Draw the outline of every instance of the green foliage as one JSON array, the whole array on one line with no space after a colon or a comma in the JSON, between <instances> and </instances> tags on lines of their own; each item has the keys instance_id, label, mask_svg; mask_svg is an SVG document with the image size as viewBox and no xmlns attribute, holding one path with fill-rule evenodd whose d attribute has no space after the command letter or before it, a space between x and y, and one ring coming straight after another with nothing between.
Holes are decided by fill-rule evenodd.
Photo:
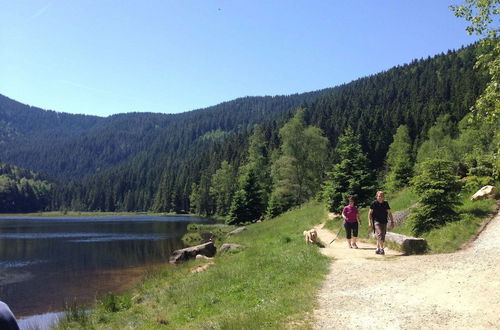
<instances>
[{"instance_id":1,"label":"green foliage","mask_svg":"<svg viewBox=\"0 0 500 330\"><path fill-rule=\"evenodd\" d=\"M0 212L4 213L9 212L15 213L22 212L29 212L42 211L47 209L49 205L52 192L52 184L45 178L41 175L34 172L11 165L0 163Z\"/></svg>"},{"instance_id":2,"label":"green foliage","mask_svg":"<svg viewBox=\"0 0 500 330\"><path fill-rule=\"evenodd\" d=\"M465 0L464 4L460 5L453 5L449 7L454 12L456 16L466 19L470 24L466 29L468 34L474 34L490 38L497 38L500 30L498 26L498 16L500 13L500 0Z\"/></svg>"},{"instance_id":3,"label":"green foliage","mask_svg":"<svg viewBox=\"0 0 500 330\"><path fill-rule=\"evenodd\" d=\"M456 16L466 19L470 24L466 29L469 34L475 34L485 37L480 42L480 52L475 67L486 70L490 76L490 80L484 90L471 109L471 115L470 120L474 123L486 123L492 125L493 130L489 130L494 138L493 144L494 146L493 156L495 159L493 166L493 175L496 179L500 178L500 132L498 128L500 125L500 46L499 33L500 29L498 22L500 11L500 0L465 0L465 4L449 7L454 11Z\"/></svg>"},{"instance_id":4,"label":"green foliage","mask_svg":"<svg viewBox=\"0 0 500 330\"><path fill-rule=\"evenodd\" d=\"M291 120L280 129L280 137L282 142L278 158L274 161L272 167L273 189L271 197L272 203L267 213L274 216L277 212L284 211L292 207L303 203L316 195L321 184L326 163L328 141L323 135L322 131L316 127L310 126L306 126L304 120L304 109L299 109Z\"/></svg>"},{"instance_id":5,"label":"green foliage","mask_svg":"<svg viewBox=\"0 0 500 330\"><path fill-rule=\"evenodd\" d=\"M119 296L111 293L107 293L98 303L105 311L113 313L129 309L133 305L132 299L130 294L126 294Z\"/></svg>"},{"instance_id":6,"label":"green foliage","mask_svg":"<svg viewBox=\"0 0 500 330\"><path fill-rule=\"evenodd\" d=\"M283 191L276 189L270 197L266 211L266 215L268 218L272 218L277 216L284 212L288 206L292 204L289 200L291 200L291 197L287 198ZM283 203L287 203L285 205L281 204Z\"/></svg>"},{"instance_id":7,"label":"green foliage","mask_svg":"<svg viewBox=\"0 0 500 330\"><path fill-rule=\"evenodd\" d=\"M398 129L390 146L387 156L387 164L389 171L386 178L386 186L391 191L396 191L408 185L411 177L412 177L413 165L411 153L412 147L412 142L409 133L408 127L405 125L401 125Z\"/></svg>"},{"instance_id":8,"label":"green foliage","mask_svg":"<svg viewBox=\"0 0 500 330\"><path fill-rule=\"evenodd\" d=\"M412 183L413 188L418 195L418 199L419 205L411 214L409 218L412 224L414 234L418 236L435 228L442 227L445 223L458 220L458 214L454 207L459 204L459 196L462 184L458 177L455 174L453 163L451 162L439 159L433 159L425 162L421 164L420 174L413 178Z\"/></svg>"},{"instance_id":9,"label":"green foliage","mask_svg":"<svg viewBox=\"0 0 500 330\"><path fill-rule=\"evenodd\" d=\"M348 196L355 196L358 205L365 205L374 194L375 190L375 184L372 173L369 168L369 162L367 156L363 151L359 142L359 135L356 135L353 130L349 127L339 139L335 152L341 162L334 165L333 171L329 172L327 181L325 182L322 194L328 209L332 212L340 213L347 202Z\"/></svg>"},{"instance_id":10,"label":"green foliage","mask_svg":"<svg viewBox=\"0 0 500 330\"><path fill-rule=\"evenodd\" d=\"M471 192L475 192L480 189L486 185L492 185L494 184L494 180L492 177L488 176L468 176L465 184L464 191Z\"/></svg>"},{"instance_id":11,"label":"green foliage","mask_svg":"<svg viewBox=\"0 0 500 330\"><path fill-rule=\"evenodd\" d=\"M254 170L250 169L244 176L242 179L240 189L235 193L229 214L228 224L237 224L256 221L263 215L265 208L264 202L262 196L262 191L258 181L258 177Z\"/></svg>"},{"instance_id":12,"label":"green foliage","mask_svg":"<svg viewBox=\"0 0 500 330\"><path fill-rule=\"evenodd\" d=\"M234 227L223 224L189 224L187 228L188 232L182 238L183 242L187 245L191 246L201 244L211 239L217 247L226 237L227 233L234 229Z\"/></svg>"},{"instance_id":13,"label":"green foliage","mask_svg":"<svg viewBox=\"0 0 500 330\"><path fill-rule=\"evenodd\" d=\"M446 114L439 117L438 118L433 126L429 129L427 139L421 145L418 150L417 158L417 162L421 163L427 160L436 159L438 158L450 161L458 161L453 138L455 137L457 130L455 123L452 120L450 115Z\"/></svg>"},{"instance_id":14,"label":"green foliage","mask_svg":"<svg viewBox=\"0 0 500 330\"><path fill-rule=\"evenodd\" d=\"M266 144L264 132L261 126L254 126L253 134L249 137L248 154L248 158L246 163L243 167L242 172L246 173L251 170L253 170L257 177L257 181L262 191L262 196L264 204L267 204L272 183L270 173L270 169L269 150Z\"/></svg>"},{"instance_id":15,"label":"green foliage","mask_svg":"<svg viewBox=\"0 0 500 330\"><path fill-rule=\"evenodd\" d=\"M231 204L232 197L234 193L235 186L235 173L234 169L227 161L223 161L220 168L214 173L211 180L210 193L212 195L215 202L216 213L219 215L227 215L229 211Z\"/></svg>"}]
</instances>

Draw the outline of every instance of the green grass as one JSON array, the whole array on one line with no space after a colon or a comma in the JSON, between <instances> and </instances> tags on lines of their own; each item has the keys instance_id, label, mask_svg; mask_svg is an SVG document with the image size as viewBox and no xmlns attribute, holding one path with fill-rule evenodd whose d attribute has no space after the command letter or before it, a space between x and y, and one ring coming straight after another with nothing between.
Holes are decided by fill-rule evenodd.
<instances>
[{"instance_id":1,"label":"green grass","mask_svg":"<svg viewBox=\"0 0 500 330\"><path fill-rule=\"evenodd\" d=\"M187 245L191 246L201 244L211 239L218 248L226 237L227 233L235 229L237 227L219 223L217 224L189 224L187 227L188 232L182 237L182 241Z\"/></svg>"},{"instance_id":2,"label":"green grass","mask_svg":"<svg viewBox=\"0 0 500 330\"><path fill-rule=\"evenodd\" d=\"M84 328L109 329L123 329L127 328L142 329L158 328L179 329L252 329L263 328L284 329L293 324L293 328L311 328L306 316L315 306L315 294L320 287L328 271L330 261L320 253L317 245L305 245L302 232L323 221L325 213L323 206L316 203L311 203L276 218L248 226L248 230L227 239L228 242L244 245L242 250L217 255L214 260L214 264L204 272L192 274L190 269L207 261L193 261L177 267L165 266L162 270L150 273L139 287L130 293L132 303L125 309L111 312L98 303L83 325L70 319L61 323L60 327L66 329Z\"/></svg>"}]
</instances>

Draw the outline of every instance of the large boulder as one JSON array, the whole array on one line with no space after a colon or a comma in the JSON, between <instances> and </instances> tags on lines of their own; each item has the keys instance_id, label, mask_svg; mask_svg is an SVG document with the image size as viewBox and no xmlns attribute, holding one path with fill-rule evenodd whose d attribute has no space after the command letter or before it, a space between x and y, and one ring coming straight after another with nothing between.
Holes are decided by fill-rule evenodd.
<instances>
[{"instance_id":1,"label":"large boulder","mask_svg":"<svg viewBox=\"0 0 500 330\"><path fill-rule=\"evenodd\" d=\"M497 188L494 186L488 185L483 187L474 194L471 198L473 201L487 198L494 199L496 198L497 192Z\"/></svg>"},{"instance_id":2,"label":"large boulder","mask_svg":"<svg viewBox=\"0 0 500 330\"><path fill-rule=\"evenodd\" d=\"M216 248L213 242L208 242L203 244L182 249L174 251L170 258L169 263L176 264L184 262L190 259L194 259L198 255L203 255L207 257L213 257L216 253Z\"/></svg>"}]
</instances>

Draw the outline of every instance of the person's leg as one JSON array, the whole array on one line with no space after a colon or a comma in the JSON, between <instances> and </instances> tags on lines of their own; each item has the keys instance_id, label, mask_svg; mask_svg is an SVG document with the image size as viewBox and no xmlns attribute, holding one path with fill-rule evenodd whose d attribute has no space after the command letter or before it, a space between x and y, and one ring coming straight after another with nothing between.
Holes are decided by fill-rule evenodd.
<instances>
[{"instance_id":1,"label":"person's leg","mask_svg":"<svg viewBox=\"0 0 500 330\"><path fill-rule=\"evenodd\" d=\"M358 235L358 228L359 230L358 222L354 222L352 226L353 231L352 236L352 245L354 248L358 248L357 244L356 243Z\"/></svg>"},{"instance_id":2,"label":"person's leg","mask_svg":"<svg viewBox=\"0 0 500 330\"><path fill-rule=\"evenodd\" d=\"M384 250L385 238L387 230L387 223L383 224L380 224L381 234L381 239L380 237L381 243L381 254L385 254Z\"/></svg>"},{"instance_id":3,"label":"person's leg","mask_svg":"<svg viewBox=\"0 0 500 330\"><path fill-rule=\"evenodd\" d=\"M350 223L346 222L345 221L344 226L346 233L346 237L348 244L349 247L353 247L351 245L351 236L352 236L351 232L351 228Z\"/></svg>"},{"instance_id":4,"label":"person's leg","mask_svg":"<svg viewBox=\"0 0 500 330\"><path fill-rule=\"evenodd\" d=\"M382 235L382 230L381 225L379 222L375 222L374 224L376 237L377 239L377 248L376 252L378 255L383 248Z\"/></svg>"}]
</instances>

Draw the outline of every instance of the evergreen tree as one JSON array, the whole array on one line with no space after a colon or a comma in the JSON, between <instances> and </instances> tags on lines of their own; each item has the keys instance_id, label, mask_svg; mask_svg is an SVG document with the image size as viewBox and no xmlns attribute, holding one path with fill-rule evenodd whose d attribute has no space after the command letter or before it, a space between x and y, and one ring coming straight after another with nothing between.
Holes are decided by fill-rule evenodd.
<instances>
[{"instance_id":1,"label":"evergreen tree","mask_svg":"<svg viewBox=\"0 0 500 330\"><path fill-rule=\"evenodd\" d=\"M261 126L257 124L254 128L253 134L249 137L248 156L248 161L243 167L243 174L247 173L249 170L253 170L256 174L258 183L262 191L262 197L265 205L267 203L271 189L271 181L268 149L265 142L264 133Z\"/></svg>"},{"instance_id":2,"label":"evergreen tree","mask_svg":"<svg viewBox=\"0 0 500 330\"><path fill-rule=\"evenodd\" d=\"M210 193L213 197L215 203L216 213L220 215L227 215L228 212L231 205L231 201L234 193L235 183L235 176L233 167L226 161L223 161L220 168L216 171L212 177L211 182Z\"/></svg>"},{"instance_id":3,"label":"evergreen tree","mask_svg":"<svg viewBox=\"0 0 500 330\"><path fill-rule=\"evenodd\" d=\"M386 178L386 185L388 189L393 191L401 188L407 185L412 175L412 169L413 167L411 155L412 145L407 125L401 125L398 129L390 146L387 156L387 164L389 172Z\"/></svg>"},{"instance_id":4,"label":"evergreen tree","mask_svg":"<svg viewBox=\"0 0 500 330\"><path fill-rule=\"evenodd\" d=\"M254 170L249 170L243 177L240 185L240 189L236 192L232 202L229 214L228 224L238 224L248 222L253 222L259 219L263 214L265 205L263 203L262 192L258 183L258 177Z\"/></svg>"},{"instance_id":5,"label":"evergreen tree","mask_svg":"<svg viewBox=\"0 0 500 330\"><path fill-rule=\"evenodd\" d=\"M359 136L349 127L340 138L335 150L336 155L340 159L339 163L335 164L332 171L328 173L328 178L324 185L323 196L328 208L332 212L341 212L349 196L355 196L359 205L364 205L374 195L375 189L375 184L372 173L369 168L369 162L366 155L363 151L359 142Z\"/></svg>"},{"instance_id":6,"label":"evergreen tree","mask_svg":"<svg viewBox=\"0 0 500 330\"><path fill-rule=\"evenodd\" d=\"M190 213L199 214L201 213L200 209L200 205L199 186L195 183L193 183L191 189L191 193L189 197L190 209Z\"/></svg>"},{"instance_id":7,"label":"evergreen tree","mask_svg":"<svg viewBox=\"0 0 500 330\"><path fill-rule=\"evenodd\" d=\"M442 226L447 222L458 220L458 215L455 210L455 206L460 204L459 199L459 195L461 188L461 181L455 174L454 164L448 161L439 159L435 159L424 162L421 166L421 173L412 179L412 186L419 197L419 205L410 215L409 220L412 225L413 233L418 236L433 229Z\"/></svg>"}]
</instances>

